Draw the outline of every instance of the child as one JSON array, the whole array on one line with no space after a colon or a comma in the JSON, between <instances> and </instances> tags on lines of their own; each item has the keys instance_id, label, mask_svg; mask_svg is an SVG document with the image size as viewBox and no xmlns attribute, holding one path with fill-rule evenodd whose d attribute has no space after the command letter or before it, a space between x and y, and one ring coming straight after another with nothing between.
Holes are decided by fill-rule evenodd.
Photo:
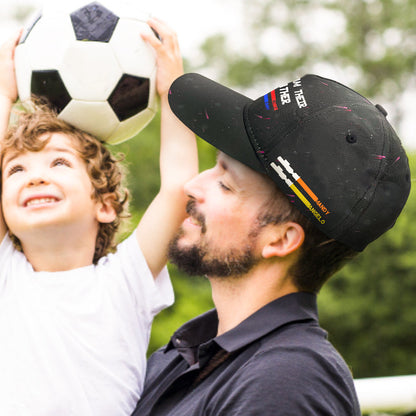
<instances>
[{"instance_id":1,"label":"child","mask_svg":"<svg viewBox=\"0 0 416 416\"><path fill-rule=\"evenodd\" d=\"M1 198L3 213L0 223L0 379L0 415L30 415L119 416L131 414L140 396L145 372L146 354L151 324L154 314L173 302L173 293L165 266L168 243L185 216L185 197L182 185L197 172L197 153L194 135L180 123L170 111L167 99L170 83L184 71L175 34L161 21L153 19L148 23L161 37L162 41L153 36L142 36L156 50L158 68L157 89L161 99L161 148L160 153L161 187L133 234L118 246L116 253L108 254L126 202L120 183L121 175L117 162L98 140L66 124L47 112L41 110L21 118L18 125L6 134L12 104L17 98L13 64L13 56L18 37L7 42L0 50L0 125L2 172L2 191Z\"/></svg>"}]
</instances>

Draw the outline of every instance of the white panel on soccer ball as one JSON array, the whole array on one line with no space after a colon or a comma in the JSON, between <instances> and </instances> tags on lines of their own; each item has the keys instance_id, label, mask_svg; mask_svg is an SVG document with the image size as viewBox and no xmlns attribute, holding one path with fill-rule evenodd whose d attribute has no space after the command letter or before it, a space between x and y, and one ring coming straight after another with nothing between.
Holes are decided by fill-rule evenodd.
<instances>
[{"instance_id":1,"label":"white panel on soccer ball","mask_svg":"<svg viewBox=\"0 0 416 416\"><path fill-rule=\"evenodd\" d=\"M30 60L32 70L43 69L51 69L56 68L62 60L67 44L75 40L75 38L69 16L55 15L49 15L47 16L42 16L33 28L25 42L27 47L28 59ZM43 45L42 49L36 46L36 45ZM55 36L53 34L60 34Z\"/></svg>"},{"instance_id":2,"label":"white panel on soccer ball","mask_svg":"<svg viewBox=\"0 0 416 416\"><path fill-rule=\"evenodd\" d=\"M132 138L140 132L153 118L155 114L151 109L147 108L138 114L120 123L116 130L106 139L106 142L112 144L117 144Z\"/></svg>"},{"instance_id":3,"label":"white panel on soccer ball","mask_svg":"<svg viewBox=\"0 0 416 416\"><path fill-rule=\"evenodd\" d=\"M114 50L118 61L124 73L148 78L148 74L152 72L156 64L156 54L152 47L142 40L140 33L152 33L151 29L146 23L131 19L120 19L116 27L116 29L110 41L110 44Z\"/></svg>"},{"instance_id":4,"label":"white panel on soccer ball","mask_svg":"<svg viewBox=\"0 0 416 416\"><path fill-rule=\"evenodd\" d=\"M95 101L105 100L109 95L121 77L123 72L120 67L108 43L83 41L74 42L66 49L59 72L72 98Z\"/></svg>"},{"instance_id":5,"label":"white panel on soccer ball","mask_svg":"<svg viewBox=\"0 0 416 416\"><path fill-rule=\"evenodd\" d=\"M103 141L114 131L120 122L107 102L87 102L75 100L72 100L59 115L58 117L70 124L76 125L79 128L88 132ZM97 117L92 117L93 114Z\"/></svg>"},{"instance_id":6,"label":"white panel on soccer ball","mask_svg":"<svg viewBox=\"0 0 416 416\"><path fill-rule=\"evenodd\" d=\"M134 1L128 0L100 0L100 3L105 7L113 11L113 13L122 19L136 19L145 22L149 19L151 14L149 9L143 8L148 6L143 4L143 2Z\"/></svg>"},{"instance_id":7,"label":"white panel on soccer ball","mask_svg":"<svg viewBox=\"0 0 416 416\"><path fill-rule=\"evenodd\" d=\"M58 1L54 0L54 1L50 0L45 8L46 11L51 13L68 14L68 15L74 11L88 4L88 1L84 0L74 0ZM103 1L99 0L99 4ZM95 0L91 0L91 4L92 2Z\"/></svg>"},{"instance_id":8,"label":"white panel on soccer ball","mask_svg":"<svg viewBox=\"0 0 416 416\"><path fill-rule=\"evenodd\" d=\"M27 49L27 44L22 44L17 47L15 51L16 73L16 79L18 88L18 92L20 100L23 101L29 100L31 96L31 67L26 49Z\"/></svg>"}]
</instances>

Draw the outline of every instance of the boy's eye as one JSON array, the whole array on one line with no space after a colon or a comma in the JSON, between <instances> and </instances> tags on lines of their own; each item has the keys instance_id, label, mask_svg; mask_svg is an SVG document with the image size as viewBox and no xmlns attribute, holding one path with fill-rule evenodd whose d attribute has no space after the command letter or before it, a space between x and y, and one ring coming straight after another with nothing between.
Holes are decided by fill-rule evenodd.
<instances>
[{"instance_id":1,"label":"boy's eye","mask_svg":"<svg viewBox=\"0 0 416 416\"><path fill-rule=\"evenodd\" d=\"M8 176L10 176L18 172L19 172L23 171L23 167L20 165L14 165L16 166L12 166L9 170L8 168L7 175Z\"/></svg>"},{"instance_id":2,"label":"boy's eye","mask_svg":"<svg viewBox=\"0 0 416 416\"><path fill-rule=\"evenodd\" d=\"M56 158L52 163L52 165L53 167L58 166L66 166L70 167L71 165L69 161L64 158L60 157L58 158Z\"/></svg>"}]
</instances>

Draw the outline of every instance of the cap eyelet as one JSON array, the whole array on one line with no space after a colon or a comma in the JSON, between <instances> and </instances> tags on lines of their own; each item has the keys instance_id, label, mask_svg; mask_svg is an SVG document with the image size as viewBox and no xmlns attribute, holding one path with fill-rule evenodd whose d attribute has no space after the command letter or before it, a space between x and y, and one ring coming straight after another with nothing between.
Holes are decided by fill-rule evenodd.
<instances>
[{"instance_id":1,"label":"cap eyelet","mask_svg":"<svg viewBox=\"0 0 416 416\"><path fill-rule=\"evenodd\" d=\"M351 144L358 142L357 141L357 139L354 134L353 134L349 132L346 137L346 141Z\"/></svg>"}]
</instances>

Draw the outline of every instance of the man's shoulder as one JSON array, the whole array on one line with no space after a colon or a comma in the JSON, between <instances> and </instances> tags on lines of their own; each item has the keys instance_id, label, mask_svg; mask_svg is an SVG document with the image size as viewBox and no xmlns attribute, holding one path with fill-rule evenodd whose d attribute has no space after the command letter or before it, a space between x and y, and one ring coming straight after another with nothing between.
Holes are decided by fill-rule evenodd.
<instances>
[{"instance_id":1,"label":"man's shoulder","mask_svg":"<svg viewBox=\"0 0 416 416\"><path fill-rule=\"evenodd\" d=\"M298 322L283 327L266 335L257 342L257 346L255 351L247 362L248 366L256 367L258 372L262 371L273 374L277 377L287 377L291 375L294 381L300 376L308 373L310 377L331 377L338 379L352 378L347 365L341 355L327 339L327 332L316 323L304 322L306 323Z\"/></svg>"},{"instance_id":2,"label":"man's shoulder","mask_svg":"<svg viewBox=\"0 0 416 416\"><path fill-rule=\"evenodd\" d=\"M227 391L254 397L258 400L263 401L266 408L272 408L276 403L276 398L284 399L294 407L300 412L310 409L310 414L315 414L311 409L317 409L321 406L326 409L337 409L334 414L356 414L358 406L351 373L347 365L341 356L326 338L326 332L317 325L303 324L299 323L281 329L275 333L271 333L239 353L246 356L246 360L240 361L237 356L233 365L233 374L230 378ZM325 396L326 403L322 403Z\"/></svg>"}]
</instances>

